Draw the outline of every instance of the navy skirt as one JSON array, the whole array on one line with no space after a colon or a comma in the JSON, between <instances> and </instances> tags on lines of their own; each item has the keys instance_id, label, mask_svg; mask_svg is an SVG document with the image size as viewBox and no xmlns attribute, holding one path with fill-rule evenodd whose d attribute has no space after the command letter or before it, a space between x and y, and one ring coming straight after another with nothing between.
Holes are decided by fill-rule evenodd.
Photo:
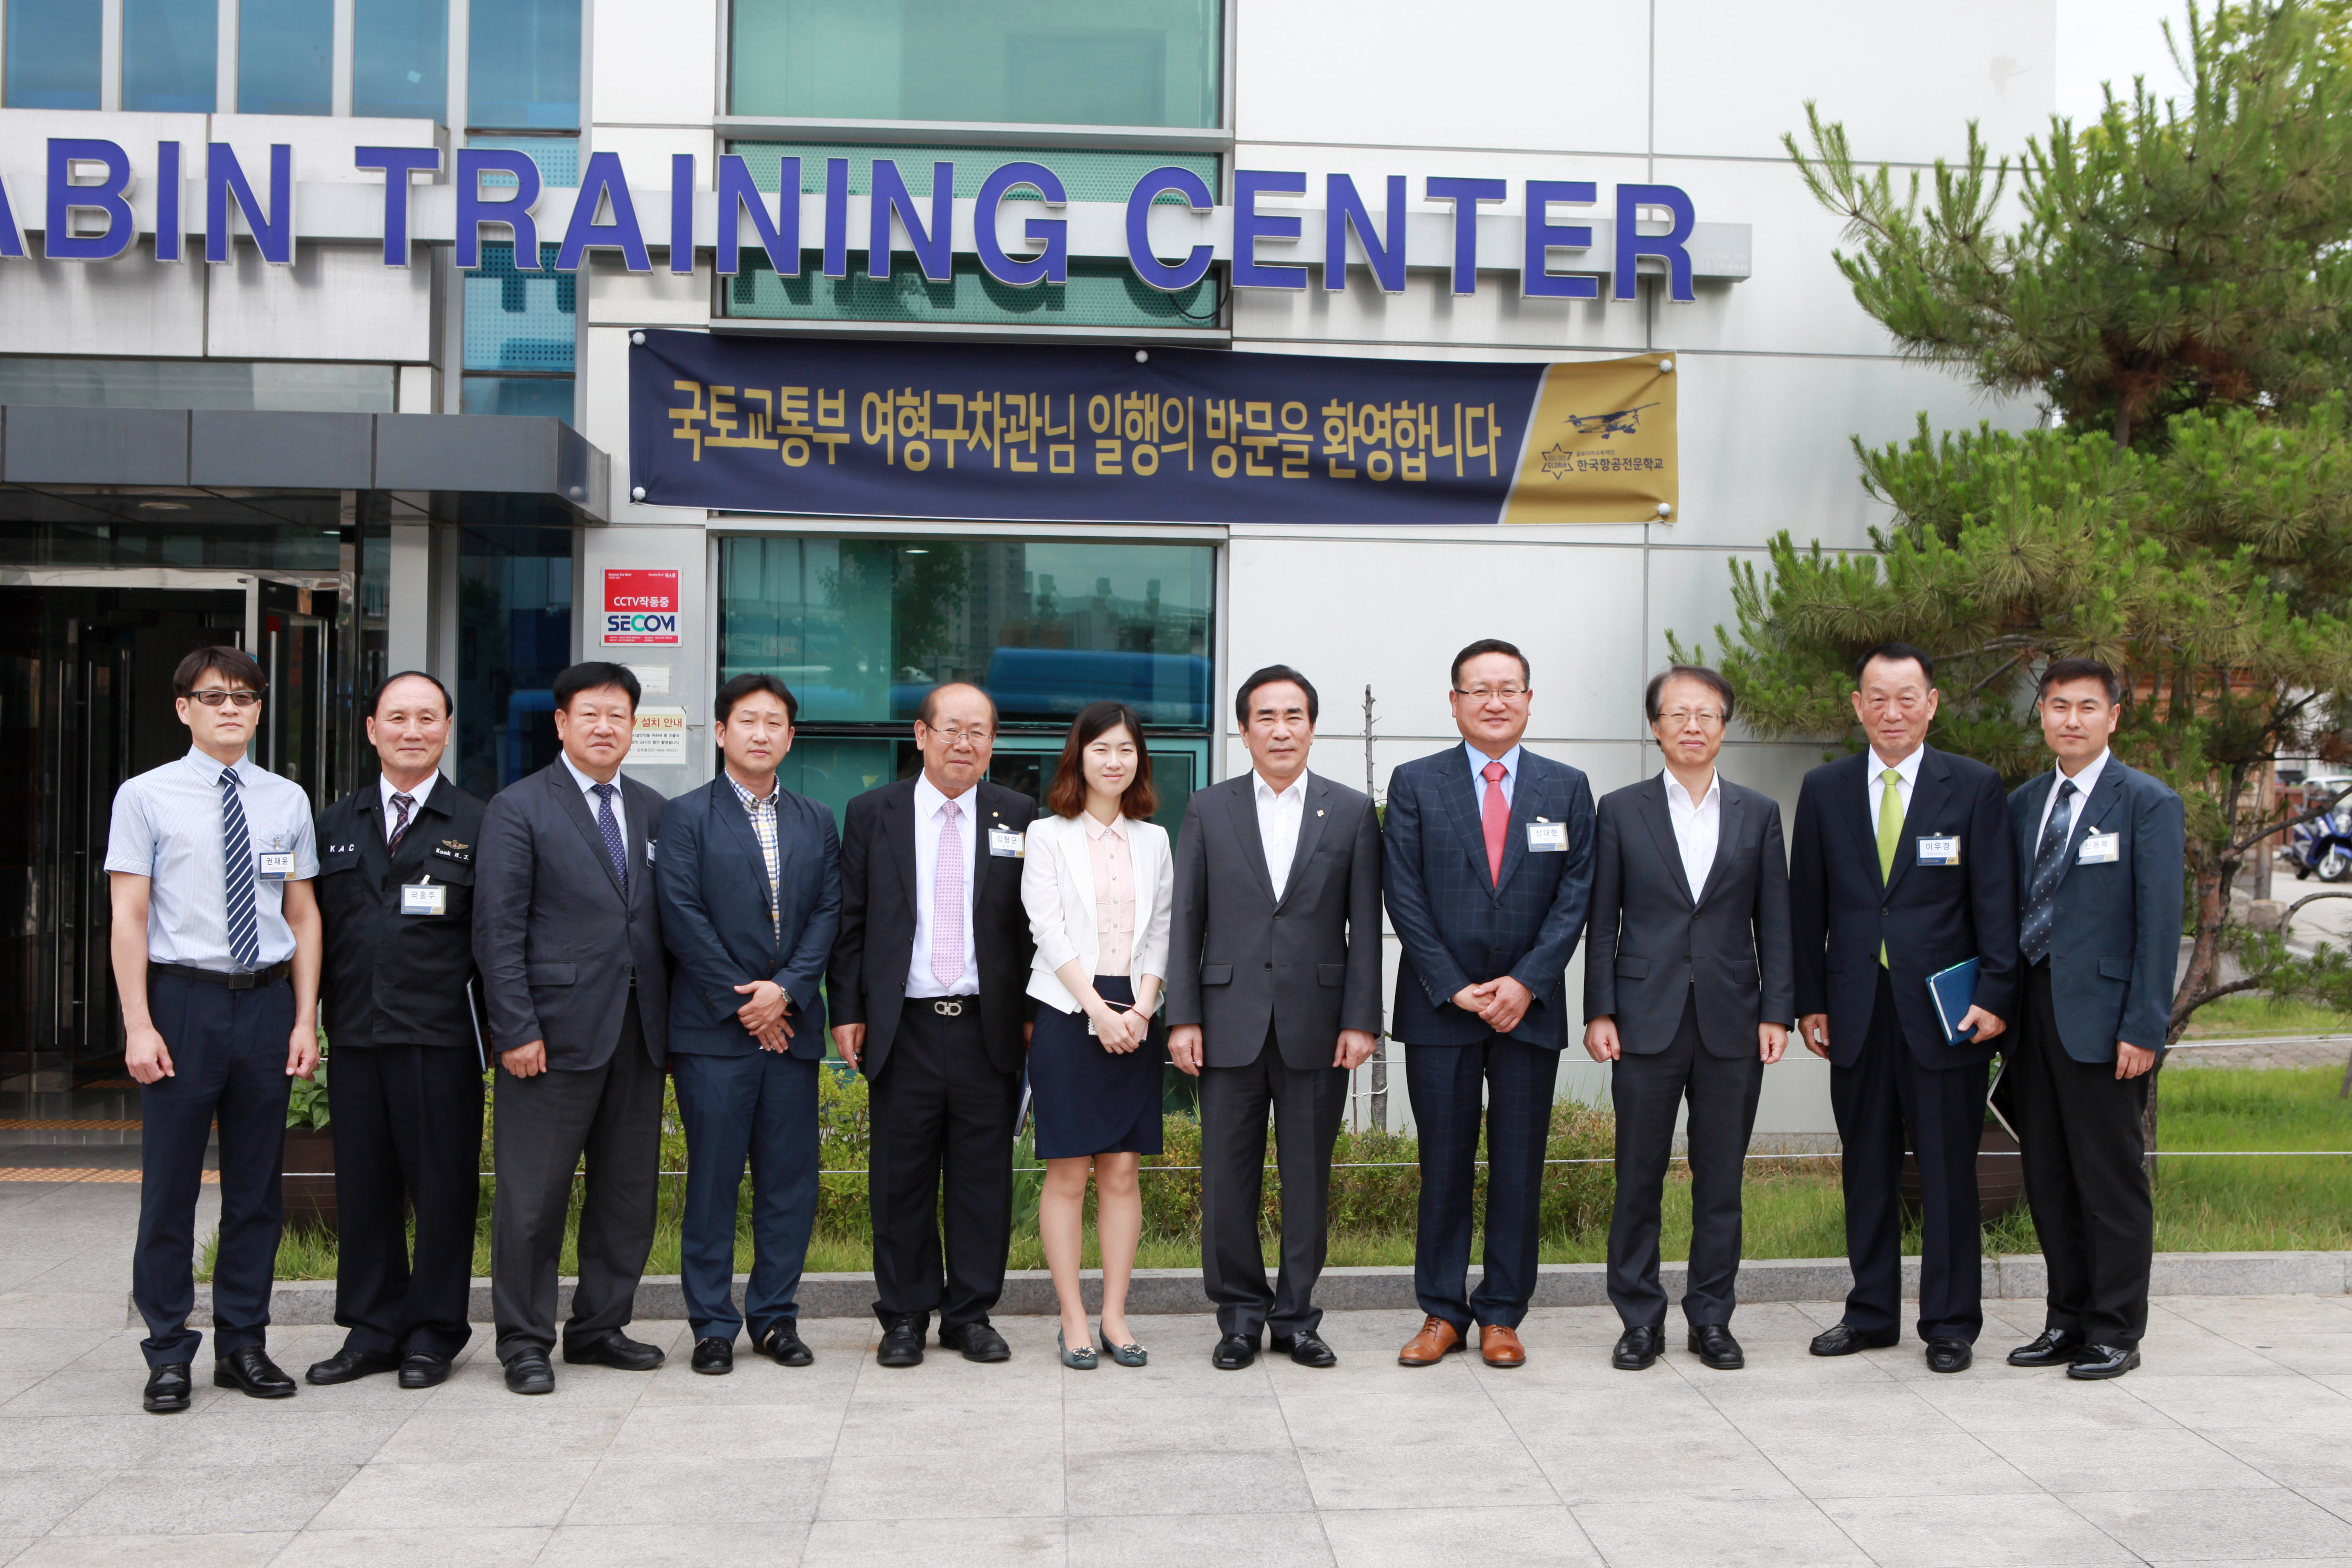
<instances>
[{"instance_id":1,"label":"navy skirt","mask_svg":"<svg viewBox=\"0 0 2352 1568\"><path fill-rule=\"evenodd\" d=\"M1066 1014L1049 1005L1038 1005L1028 1062L1036 1131L1036 1154L1043 1159L1076 1158L1114 1152L1154 1155L1162 1152L1161 1095L1164 1033L1156 1020L1143 1045L1123 1055L1106 1050L1091 1032L1086 1013ZM1106 1003L1132 1004L1134 991L1125 976L1097 976L1093 984Z\"/></svg>"}]
</instances>

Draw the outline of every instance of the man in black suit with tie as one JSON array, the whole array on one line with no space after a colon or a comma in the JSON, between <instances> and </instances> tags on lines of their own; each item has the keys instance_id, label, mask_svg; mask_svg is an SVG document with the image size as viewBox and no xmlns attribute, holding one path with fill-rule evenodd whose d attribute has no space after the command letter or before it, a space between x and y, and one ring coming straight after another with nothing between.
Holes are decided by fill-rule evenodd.
<instances>
[{"instance_id":1,"label":"man in black suit with tie","mask_svg":"<svg viewBox=\"0 0 2352 1568\"><path fill-rule=\"evenodd\" d=\"M1676 665L1649 683L1644 709L1666 761L1664 773L1604 796L1599 804L1592 909L1585 973L1586 1049L1594 1061L1613 1062L1617 1185L1609 1247L1609 1292L1624 1325L1612 1364L1633 1372L1653 1364L1662 1345L1667 1301L1659 1281L1660 1202L1678 1111L1686 1098L1694 1225L1684 1306L1689 1352L1718 1371L1743 1367L1745 1354L1729 1331L1741 1246L1740 1185L1765 1067L1781 1059L1795 1006L1787 871L1779 805L1769 796L1722 779L1716 764L1734 704L1730 685L1713 669Z\"/></svg>"},{"instance_id":2,"label":"man in black suit with tie","mask_svg":"<svg viewBox=\"0 0 2352 1568\"><path fill-rule=\"evenodd\" d=\"M2110 741L2120 717L2125 686L2109 665L2085 658L2051 662L2040 680L2038 716L2057 766L2023 784L2008 801L2022 881L2019 943L2024 964L2022 1016L2007 1077L2022 1152L2023 1176L2049 1278L2044 1332L2007 1357L2012 1366L2066 1366L2070 1378L2104 1381L2139 1366L2153 1242L2152 1201L2145 1168L2144 1115L2153 1071L2167 1046L2181 927L2185 845L2184 803L2171 789L2111 754Z\"/></svg>"},{"instance_id":3,"label":"man in black suit with tie","mask_svg":"<svg viewBox=\"0 0 2352 1568\"><path fill-rule=\"evenodd\" d=\"M564 1360L648 1372L663 1363L663 1351L624 1335L652 1238L656 1212L667 1014L667 973L654 875L664 797L618 771L631 745L639 682L625 666L593 661L571 666L553 682L554 721L562 752L554 763L500 792L486 808L476 867L474 946L499 1064L494 1098L493 1309L507 1387L522 1395L551 1393L558 1262L574 1173L585 1156L579 1242L580 1276L563 1335Z\"/></svg>"},{"instance_id":4,"label":"man in black suit with tie","mask_svg":"<svg viewBox=\"0 0 2352 1568\"><path fill-rule=\"evenodd\" d=\"M1854 1279L1841 1322L1812 1339L1811 1353L1834 1357L1899 1342L1901 1304L1899 1179L1906 1149L1916 1152L1924 1205L1919 1331L1933 1372L1966 1370L1980 1327L1980 1216L1976 1172L1985 1115L1988 1063L2017 1003L2015 868L2004 791L1990 767L1924 744L1938 704L1932 658L1910 645L1885 643L1861 658L1852 705L1868 744L1864 752L1811 771L1802 784L1793 832L1790 896L1801 1035L1808 1047L1832 1063L1832 1101L1841 1137L1847 1244ZM1927 984L1929 977L1972 959L1979 963L1972 1004L1947 1035Z\"/></svg>"},{"instance_id":5,"label":"man in black suit with tie","mask_svg":"<svg viewBox=\"0 0 2352 1568\"><path fill-rule=\"evenodd\" d=\"M882 1366L908 1368L920 1363L932 1312L940 1313L940 1342L974 1362L1004 1362L1011 1352L987 1317L1001 1294L1011 1237L1011 1151L1031 1008L1025 991L1034 949L1020 892L1024 836L1038 803L987 779L997 715L991 698L970 684L946 684L927 694L913 729L922 771L851 800L841 839L841 928L830 959L828 990L836 1048L871 1081L869 1184ZM939 1207L945 1182L944 1248Z\"/></svg>"},{"instance_id":6,"label":"man in black suit with tie","mask_svg":"<svg viewBox=\"0 0 2352 1568\"><path fill-rule=\"evenodd\" d=\"M1170 1058L1181 1070L1201 1077L1203 1279L1221 1328L1212 1363L1223 1371L1247 1368L1269 1328L1273 1348L1306 1367L1329 1368L1338 1358L1318 1333L1322 1314L1310 1300L1327 1254L1330 1163L1352 1069L1370 1058L1381 1026L1380 840L1370 798L1306 770L1319 700L1305 676L1284 665L1257 670L1244 682L1235 701L1253 769L1192 795L1179 833L1169 970ZM1279 1279L1269 1287L1263 1264L1259 1226L1268 1110L1272 1110L1282 1194Z\"/></svg>"},{"instance_id":7,"label":"man in black suit with tie","mask_svg":"<svg viewBox=\"0 0 2352 1568\"><path fill-rule=\"evenodd\" d=\"M1449 702L1463 743L1398 767L1391 777L1383 837L1386 903L1401 948L1391 1033L1405 1043L1407 1080L1421 1140L1415 1287L1426 1321L1399 1354L1402 1365L1430 1366L1463 1344L1475 1323L1482 1360L1497 1368L1525 1364L1517 1332L1537 1283L1541 1184L1560 1051L1570 1039L1564 972L1585 929L1591 885L1596 812L1584 773L1521 746L1531 715L1529 664L1512 644L1489 638L1466 647L1453 662ZM1485 1274L1475 1294L1465 1289L1482 1109L1489 1169L1484 1217Z\"/></svg>"}]
</instances>

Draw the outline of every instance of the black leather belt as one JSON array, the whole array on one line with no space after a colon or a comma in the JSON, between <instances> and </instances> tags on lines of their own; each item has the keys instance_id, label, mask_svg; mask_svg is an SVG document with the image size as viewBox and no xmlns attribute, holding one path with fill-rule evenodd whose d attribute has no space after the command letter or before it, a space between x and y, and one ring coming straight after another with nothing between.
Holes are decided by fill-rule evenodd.
<instances>
[{"instance_id":1,"label":"black leather belt","mask_svg":"<svg viewBox=\"0 0 2352 1568\"><path fill-rule=\"evenodd\" d=\"M199 967L151 961L149 964L150 972L159 972L233 990L247 990L263 987L289 975L290 972L290 962L283 962L262 970L245 973L215 972Z\"/></svg>"}]
</instances>

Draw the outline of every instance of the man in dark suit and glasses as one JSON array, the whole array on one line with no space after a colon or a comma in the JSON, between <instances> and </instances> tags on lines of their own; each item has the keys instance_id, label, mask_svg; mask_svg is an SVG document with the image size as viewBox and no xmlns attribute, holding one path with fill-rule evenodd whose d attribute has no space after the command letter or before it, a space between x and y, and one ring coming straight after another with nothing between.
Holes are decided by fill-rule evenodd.
<instances>
[{"instance_id":1,"label":"man in dark suit and glasses","mask_svg":"<svg viewBox=\"0 0 2352 1568\"><path fill-rule=\"evenodd\" d=\"M668 994L654 866L666 803L656 791L618 773L631 743L639 682L625 666L593 661L569 667L553 682L554 721L562 752L554 763L500 792L486 809L476 869L474 945L499 1063L495 1089L492 1284L498 1352L509 1390L527 1395L551 1393L558 1262L574 1173L585 1154L577 1285L563 1335L563 1359L645 1372L659 1366L663 1352L623 1334L650 1247L656 1215Z\"/></svg>"},{"instance_id":2,"label":"man in dark suit and glasses","mask_svg":"<svg viewBox=\"0 0 2352 1568\"><path fill-rule=\"evenodd\" d=\"M1744 1354L1729 1330L1741 1245L1740 1184L1765 1067L1780 1060L1795 1010L1786 862L1779 806L1769 796L1723 779L1716 765L1734 704L1730 685L1713 669L1677 665L1649 682L1644 709L1666 763L1663 773L1605 796L1599 803L1592 908L1584 980L1587 1053L1610 1063L1616 1122L1616 1196L1609 1243L1609 1294L1625 1326L1612 1363L1629 1372L1652 1365L1662 1345L1668 1300L1659 1283L1660 1202L1678 1111L1686 1099L1694 1224L1684 1310L1689 1352L1718 1371L1744 1366Z\"/></svg>"},{"instance_id":3,"label":"man in dark suit and glasses","mask_svg":"<svg viewBox=\"0 0 2352 1568\"><path fill-rule=\"evenodd\" d=\"M1319 700L1307 678L1286 666L1268 666L1244 679L1235 701L1252 771L1194 794L1179 831L1169 972L1170 1056L1180 1069L1201 1077L1203 1287L1216 1306L1221 1337L1211 1358L1221 1370L1243 1370L1258 1355L1260 1332L1271 1328L1273 1347L1303 1366L1331 1367L1338 1358L1318 1334L1322 1314L1310 1300L1327 1254L1330 1162L1353 1068L1370 1057L1381 1026L1380 850L1377 818L1368 797L1306 770ZM1268 1112L1272 1112L1282 1195L1279 1279L1269 1287L1260 1253L1259 1223Z\"/></svg>"},{"instance_id":4,"label":"man in dark suit and glasses","mask_svg":"<svg viewBox=\"0 0 2352 1568\"><path fill-rule=\"evenodd\" d=\"M2181 928L2185 846L2184 804L2174 791L2114 756L2108 746L2120 717L2125 686L2109 666L2085 658L2051 662L2039 682L2038 718L2057 765L2022 784L2007 802L2021 877L2019 943L2024 964L2022 1016L2008 1073L2028 1196L2049 1276L2044 1332L2007 1357L2012 1366L2066 1366L2070 1378L2101 1381L2139 1366L2153 1242L2153 1206L2145 1166L2144 1114L2153 1070L2166 1048Z\"/></svg>"},{"instance_id":5,"label":"man in dark suit and glasses","mask_svg":"<svg viewBox=\"0 0 2352 1568\"><path fill-rule=\"evenodd\" d=\"M1808 1048L1832 1062L1832 1101L1842 1142L1846 1236L1853 1282L1841 1322L1812 1339L1811 1353L1834 1357L1899 1342L1901 1303L1899 1176L1906 1150L1916 1152L1925 1209L1918 1331L1933 1372L1966 1370L1982 1323L1977 1161L1985 1117L1988 1063L2017 1003L2015 862L2003 789L1990 767L1924 744L1938 705L1931 657L1909 645L1888 643L1861 658L1852 704L1868 745L1861 752L1812 770L1802 783L1792 837L1790 894L1801 1036ZM1927 985L1928 977L1973 958L1979 965L1973 1002L1948 1038Z\"/></svg>"},{"instance_id":6,"label":"man in dark suit and glasses","mask_svg":"<svg viewBox=\"0 0 2352 1568\"><path fill-rule=\"evenodd\" d=\"M656 878L665 941L678 963L670 992L668 1051L688 1153L682 1228L682 1285L694 1337L691 1370L711 1375L732 1371L734 1340L748 1316L751 1348L785 1366L807 1366L814 1358L796 1331L796 1296L818 1200L818 1079L824 1046L824 972L839 924L838 838L830 810L780 785L776 771L792 746L797 700L776 676L749 672L721 685L713 710L723 763L719 778L668 803ZM741 1310L732 1298L739 1193L747 1159L753 1175L753 1263Z\"/></svg>"},{"instance_id":7,"label":"man in dark suit and glasses","mask_svg":"<svg viewBox=\"0 0 2352 1568\"><path fill-rule=\"evenodd\" d=\"M932 1312L940 1313L940 1342L974 1362L1004 1362L1011 1352L987 1317L1002 1292L1010 1241L1011 1152L1031 1008L1025 992L1034 948L1020 892L1024 833L1038 810L1034 798L987 780L997 716L992 699L975 686L950 683L928 693L913 729L922 771L851 800L842 833L840 932L832 951L828 985L836 1048L871 1081L869 1184L882 1366L918 1365Z\"/></svg>"},{"instance_id":8,"label":"man in dark suit and glasses","mask_svg":"<svg viewBox=\"0 0 2352 1568\"><path fill-rule=\"evenodd\" d=\"M485 803L438 774L454 719L448 692L435 677L413 670L388 678L373 697L365 730L380 761L380 776L318 816L325 1032L334 1049L330 1091L339 1220L336 1321L348 1331L342 1349L308 1369L310 1383L329 1385L396 1369L402 1388L426 1389L446 1380L453 1359L471 1339L468 1313L478 1198L484 1074L473 1010L472 893ZM415 1216L415 1260L411 1264L409 1226Z\"/></svg>"},{"instance_id":9,"label":"man in dark suit and glasses","mask_svg":"<svg viewBox=\"0 0 2352 1568\"><path fill-rule=\"evenodd\" d=\"M1512 644L1489 638L1466 647L1453 662L1448 700L1463 743L1401 766L1391 776L1384 838L1386 906L1402 947L1391 1032L1406 1045L1406 1079L1420 1135L1421 1180L1414 1276L1425 1323L1399 1353L1402 1365L1428 1366L1464 1344L1475 1322L1484 1361L1500 1368L1525 1364L1517 1332L1536 1285L1543 1165L1560 1052L1570 1037L1564 973L1586 926L1593 865L1596 811L1584 773L1522 747L1532 708L1529 663ZM1483 1279L1474 1293L1465 1289L1483 1099L1488 1162Z\"/></svg>"}]
</instances>

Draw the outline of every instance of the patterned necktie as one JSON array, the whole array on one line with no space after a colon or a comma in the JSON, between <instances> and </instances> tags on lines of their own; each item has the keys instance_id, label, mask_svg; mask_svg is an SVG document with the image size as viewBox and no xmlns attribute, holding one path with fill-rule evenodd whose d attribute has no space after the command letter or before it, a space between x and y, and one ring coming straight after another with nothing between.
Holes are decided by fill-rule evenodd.
<instances>
[{"instance_id":1,"label":"patterned necktie","mask_svg":"<svg viewBox=\"0 0 2352 1568\"><path fill-rule=\"evenodd\" d=\"M253 853L234 769L224 769L221 777L226 925L231 952L239 968L249 971L260 968Z\"/></svg>"},{"instance_id":2,"label":"patterned necktie","mask_svg":"<svg viewBox=\"0 0 2352 1568\"><path fill-rule=\"evenodd\" d=\"M1507 770L1499 761L1490 761L1480 770L1486 785L1482 805L1482 826L1490 874L1490 883L1498 886L1507 836L1509 807L1504 797L1502 783Z\"/></svg>"},{"instance_id":3,"label":"patterned necktie","mask_svg":"<svg viewBox=\"0 0 2352 1568\"><path fill-rule=\"evenodd\" d=\"M2020 948L2029 963L2040 962L2048 954L2054 921L2054 895L2065 871L2064 849L2072 829L2070 801L2078 789L2074 781L2062 779L2036 856L2028 889L2028 902L2020 930Z\"/></svg>"},{"instance_id":4,"label":"patterned necktie","mask_svg":"<svg viewBox=\"0 0 2352 1568\"><path fill-rule=\"evenodd\" d=\"M598 825L610 856L615 875L625 896L627 888L626 854L621 831L613 811L613 798L617 793L617 785L611 784L598 784L591 787L599 799Z\"/></svg>"},{"instance_id":5,"label":"patterned necktie","mask_svg":"<svg viewBox=\"0 0 2352 1568\"><path fill-rule=\"evenodd\" d=\"M395 853L410 826L410 815L416 803L412 795L403 793L391 795L391 804L396 808L398 816L387 843L387 850Z\"/></svg>"},{"instance_id":6,"label":"patterned necktie","mask_svg":"<svg viewBox=\"0 0 2352 1568\"><path fill-rule=\"evenodd\" d=\"M1883 788L1877 826L1877 849L1883 887L1890 877L1899 842L1904 816L1900 787L1901 775L1899 770L1888 767L1881 774ZM1883 940L1879 957L1883 968L1888 966L1886 946Z\"/></svg>"},{"instance_id":7,"label":"patterned necktie","mask_svg":"<svg viewBox=\"0 0 2352 1568\"><path fill-rule=\"evenodd\" d=\"M951 987L961 980L964 968L963 931L966 870L958 821L961 810L955 801L943 805L935 871L930 952L932 976L943 986Z\"/></svg>"}]
</instances>

